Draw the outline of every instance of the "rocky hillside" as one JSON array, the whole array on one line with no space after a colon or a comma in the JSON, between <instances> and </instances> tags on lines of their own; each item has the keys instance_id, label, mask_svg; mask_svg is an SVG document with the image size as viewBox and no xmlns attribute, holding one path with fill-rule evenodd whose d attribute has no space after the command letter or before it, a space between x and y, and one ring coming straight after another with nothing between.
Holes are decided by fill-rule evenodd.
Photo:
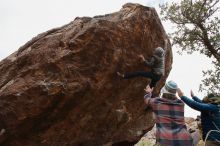
<instances>
[{"instance_id":1,"label":"rocky hillside","mask_svg":"<svg viewBox=\"0 0 220 146\"><path fill-rule=\"evenodd\" d=\"M151 117L151 111L144 112L144 101L143 103L144 88L150 81L144 78L139 78L127 80L120 79L116 74L117 71L151 70L140 63L137 55L142 54L146 57L150 57L155 47L164 46L164 41L166 38L166 34L155 9L137 4L133 4L129 3L124 5L120 11L114 13L92 18L87 17L77 18L68 24L61 27L53 29L38 35L5 59L0 62L0 130L0 146L92 146L131 145L137 142L144 131L153 125L153 121ZM172 61L172 52L170 46L166 52L166 73L155 89L156 94L164 84L167 77L171 69Z\"/></svg>"}]
</instances>

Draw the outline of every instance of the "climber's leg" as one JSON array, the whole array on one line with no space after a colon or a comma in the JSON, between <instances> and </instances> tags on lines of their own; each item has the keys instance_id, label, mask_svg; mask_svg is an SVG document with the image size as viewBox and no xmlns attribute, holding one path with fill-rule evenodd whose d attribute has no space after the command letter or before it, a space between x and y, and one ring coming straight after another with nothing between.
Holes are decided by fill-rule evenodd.
<instances>
[{"instance_id":1,"label":"climber's leg","mask_svg":"<svg viewBox=\"0 0 220 146\"><path fill-rule=\"evenodd\" d=\"M159 80L161 79L162 75L160 75L153 73L152 76L150 86L152 88L154 88Z\"/></svg>"},{"instance_id":2,"label":"climber's leg","mask_svg":"<svg viewBox=\"0 0 220 146\"><path fill-rule=\"evenodd\" d=\"M140 71L135 71L137 72L125 73L124 75L124 79L128 79L136 77L141 77L152 78L153 73L152 72Z\"/></svg>"}]
</instances>

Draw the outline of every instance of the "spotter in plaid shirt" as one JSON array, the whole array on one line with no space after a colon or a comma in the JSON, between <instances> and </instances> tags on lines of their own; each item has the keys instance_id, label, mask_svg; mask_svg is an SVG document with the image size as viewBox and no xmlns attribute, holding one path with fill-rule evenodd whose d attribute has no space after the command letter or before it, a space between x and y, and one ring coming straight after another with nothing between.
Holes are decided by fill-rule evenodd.
<instances>
[{"instance_id":1,"label":"spotter in plaid shirt","mask_svg":"<svg viewBox=\"0 0 220 146\"><path fill-rule=\"evenodd\" d=\"M147 105L151 106L155 115L156 121L156 138L157 142L161 144L163 146L192 146L193 142L192 138L190 134L187 130L184 119L184 104L181 100L177 99L175 95L171 96L170 95L172 94L167 93L163 93L162 98L151 98L151 92L147 92L147 88L151 88L149 86L145 89L147 93L144 98ZM172 97L173 98L168 98L168 97ZM166 92L168 91L166 88Z\"/></svg>"}]
</instances>

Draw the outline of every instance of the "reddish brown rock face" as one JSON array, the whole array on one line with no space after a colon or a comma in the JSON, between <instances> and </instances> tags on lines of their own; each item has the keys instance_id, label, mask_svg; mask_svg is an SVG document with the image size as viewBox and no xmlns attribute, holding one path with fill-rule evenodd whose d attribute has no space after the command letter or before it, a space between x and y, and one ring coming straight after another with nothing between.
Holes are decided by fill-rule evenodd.
<instances>
[{"instance_id":1,"label":"reddish brown rock face","mask_svg":"<svg viewBox=\"0 0 220 146\"><path fill-rule=\"evenodd\" d=\"M146 129L152 126L153 122L150 111L144 112L144 105L143 98L145 85L151 80L143 78L138 78L127 80L120 79L116 74L117 71L125 72L139 70L151 70L140 63L137 55L141 54L150 57L155 47L164 46L165 32L155 9L146 7L136 4L127 4L118 12L92 18L77 18L72 22L62 27L50 30L37 36L20 48L19 50L0 62L0 130L5 130L0 137L0 145L9 146L90 146L128 145L135 141L139 140L142 130ZM172 59L172 53L169 45L166 55L166 74L158 84L155 90L157 93L163 85L171 69Z\"/></svg>"}]
</instances>

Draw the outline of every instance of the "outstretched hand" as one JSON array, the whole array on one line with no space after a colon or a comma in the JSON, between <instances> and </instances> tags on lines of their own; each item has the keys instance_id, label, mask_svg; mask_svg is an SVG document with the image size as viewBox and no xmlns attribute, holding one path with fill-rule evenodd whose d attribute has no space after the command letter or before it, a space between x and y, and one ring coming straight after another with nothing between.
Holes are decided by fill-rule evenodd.
<instances>
[{"instance_id":1,"label":"outstretched hand","mask_svg":"<svg viewBox=\"0 0 220 146\"><path fill-rule=\"evenodd\" d=\"M145 57L141 54L137 56L144 62L145 61Z\"/></svg>"},{"instance_id":2,"label":"outstretched hand","mask_svg":"<svg viewBox=\"0 0 220 146\"><path fill-rule=\"evenodd\" d=\"M184 95L184 94L180 88L178 88L177 91L179 97L185 96Z\"/></svg>"},{"instance_id":3,"label":"outstretched hand","mask_svg":"<svg viewBox=\"0 0 220 146\"><path fill-rule=\"evenodd\" d=\"M195 95L193 91L192 90L190 92L192 98L194 95Z\"/></svg>"},{"instance_id":4,"label":"outstretched hand","mask_svg":"<svg viewBox=\"0 0 220 146\"><path fill-rule=\"evenodd\" d=\"M148 84L145 89L144 89L146 93L151 93L153 91L153 87L152 89Z\"/></svg>"},{"instance_id":5,"label":"outstretched hand","mask_svg":"<svg viewBox=\"0 0 220 146\"><path fill-rule=\"evenodd\" d=\"M164 40L165 44L168 44L168 39L166 39Z\"/></svg>"}]
</instances>

